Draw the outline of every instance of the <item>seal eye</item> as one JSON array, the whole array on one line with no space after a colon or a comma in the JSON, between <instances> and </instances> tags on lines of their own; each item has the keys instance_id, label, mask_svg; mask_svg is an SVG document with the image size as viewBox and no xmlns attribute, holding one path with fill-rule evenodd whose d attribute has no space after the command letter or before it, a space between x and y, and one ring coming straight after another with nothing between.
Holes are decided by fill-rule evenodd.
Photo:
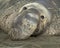
<instances>
[{"instance_id":1,"label":"seal eye","mask_svg":"<svg viewBox=\"0 0 60 48\"><path fill-rule=\"evenodd\" d=\"M27 8L28 7L24 7L23 10L26 10Z\"/></svg>"},{"instance_id":2,"label":"seal eye","mask_svg":"<svg viewBox=\"0 0 60 48\"><path fill-rule=\"evenodd\" d=\"M44 16L42 14L41 18L44 19Z\"/></svg>"}]
</instances>

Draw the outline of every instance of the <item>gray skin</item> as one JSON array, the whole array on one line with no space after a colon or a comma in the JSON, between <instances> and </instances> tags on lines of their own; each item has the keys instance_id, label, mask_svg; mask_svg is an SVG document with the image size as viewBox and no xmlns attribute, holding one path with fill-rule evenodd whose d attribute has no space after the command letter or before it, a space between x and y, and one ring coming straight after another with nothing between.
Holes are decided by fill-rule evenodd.
<instances>
[{"instance_id":1,"label":"gray skin","mask_svg":"<svg viewBox=\"0 0 60 48\"><path fill-rule=\"evenodd\" d=\"M45 34L48 34L48 35L55 35L56 34L56 31L54 30L54 28L52 28L52 26L49 26L47 27L48 24L50 24L51 21L51 15L50 12L44 6L39 3L36 3L37 2L29 3L29 4L25 3L24 5L21 5L21 6L19 5L20 3L19 2L17 3L17 7L12 6L5 10L5 11L2 13L2 15L0 16L0 28L3 29L7 33L7 32L11 39L13 39L13 40L21 40L21 39L27 39L28 37L32 35L37 35L37 34L40 34L44 29L47 31L44 31L44 36ZM27 22L24 20L25 17L22 16L26 15L29 11L32 12L31 14L32 14L33 17L35 16L35 13L37 17L35 18L38 19L38 21L36 21L35 22L33 21L33 27L32 24L30 24L30 21L29 21L29 25L31 25L31 29L29 30L29 28L30 26L28 26L26 25L28 21ZM32 10L29 9L32 9L32 8L35 9L36 10L37 10L36 13L34 12L34 9L33 12L32 12ZM27 31L24 30L24 25L28 28L26 29ZM27 7L27 10L23 10L24 7ZM37 32L35 30L38 28L38 31ZM41 16L45 16L42 19ZM26 23L24 24L25 21ZM38 8L37 6L39 6ZM47 27L47 29L45 29ZM37 12L39 12L37 13ZM3 13L5 13L3 14ZM19 6L20 6L20 7ZM18 8L18 9L17 9ZM26 13L27 12L27 13ZM33 14L32 13L33 13ZM23 30L22 29L23 29ZM32 31L31 31L32 30ZM52 30L52 31L51 31ZM34 31L35 31L35 32Z\"/></svg>"}]
</instances>

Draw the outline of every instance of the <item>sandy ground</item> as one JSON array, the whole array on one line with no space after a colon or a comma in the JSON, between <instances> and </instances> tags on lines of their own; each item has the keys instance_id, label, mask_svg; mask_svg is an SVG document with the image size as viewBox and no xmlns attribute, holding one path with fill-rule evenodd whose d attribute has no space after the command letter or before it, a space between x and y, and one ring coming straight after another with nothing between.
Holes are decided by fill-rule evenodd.
<instances>
[{"instance_id":1,"label":"sandy ground","mask_svg":"<svg viewBox=\"0 0 60 48\"><path fill-rule=\"evenodd\" d=\"M3 34L1 30L0 37L0 48L13 48L11 47L16 48L60 48L60 36L41 36L35 37L31 37L28 39L27 40L15 41L10 40L6 34L4 32ZM2 36L3 36L3 37L2 38Z\"/></svg>"}]
</instances>

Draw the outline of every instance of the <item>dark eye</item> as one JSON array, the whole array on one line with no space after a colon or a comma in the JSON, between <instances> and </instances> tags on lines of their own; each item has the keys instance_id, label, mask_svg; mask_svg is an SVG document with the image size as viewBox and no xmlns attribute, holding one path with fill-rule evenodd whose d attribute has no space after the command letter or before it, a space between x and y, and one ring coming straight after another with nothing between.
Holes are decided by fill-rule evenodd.
<instances>
[{"instance_id":1,"label":"dark eye","mask_svg":"<svg viewBox=\"0 0 60 48\"><path fill-rule=\"evenodd\" d=\"M42 14L41 18L44 19L44 16Z\"/></svg>"},{"instance_id":2,"label":"dark eye","mask_svg":"<svg viewBox=\"0 0 60 48\"><path fill-rule=\"evenodd\" d=\"M23 10L26 10L27 8L28 7L24 7Z\"/></svg>"}]
</instances>

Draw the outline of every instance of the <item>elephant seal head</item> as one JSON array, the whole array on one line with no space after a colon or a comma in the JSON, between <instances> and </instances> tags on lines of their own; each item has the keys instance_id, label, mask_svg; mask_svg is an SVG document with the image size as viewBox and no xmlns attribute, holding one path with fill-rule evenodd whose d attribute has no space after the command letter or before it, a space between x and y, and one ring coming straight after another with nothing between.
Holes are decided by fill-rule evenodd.
<instances>
[{"instance_id":1,"label":"elephant seal head","mask_svg":"<svg viewBox=\"0 0 60 48\"><path fill-rule=\"evenodd\" d=\"M33 34L37 34L41 32L47 25L47 22L48 24L51 20L51 16L48 10L42 5L38 3L35 2L33 3L26 4L20 8L19 13L16 17L15 15L12 25L13 23L13 30L12 28L8 34L11 36L12 39L20 39L18 40L22 39L25 39L32 35ZM35 32L35 31L38 27L39 30ZM39 32L38 33L38 31L39 31Z\"/></svg>"}]
</instances>

